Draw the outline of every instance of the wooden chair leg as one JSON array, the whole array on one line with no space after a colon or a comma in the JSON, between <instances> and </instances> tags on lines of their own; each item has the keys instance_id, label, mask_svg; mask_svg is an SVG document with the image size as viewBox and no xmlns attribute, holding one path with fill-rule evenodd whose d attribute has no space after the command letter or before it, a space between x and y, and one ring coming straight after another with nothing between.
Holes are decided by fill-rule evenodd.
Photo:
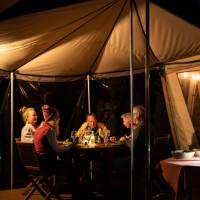
<instances>
[{"instance_id":1,"label":"wooden chair leg","mask_svg":"<svg viewBox=\"0 0 200 200\"><path fill-rule=\"evenodd\" d=\"M57 189L55 183L55 176L53 176L49 177L48 179L46 179L48 187L49 187L50 192L46 195L45 200L49 200L52 196L59 200L63 200L63 199L59 194L57 191Z\"/></svg>"},{"instance_id":2,"label":"wooden chair leg","mask_svg":"<svg viewBox=\"0 0 200 200\"><path fill-rule=\"evenodd\" d=\"M41 177L35 177L37 178L33 178L32 181L32 188L31 189L25 197L24 200L28 200L31 195L37 190L43 197L46 196L46 192L38 185L41 184Z\"/></svg>"}]
</instances>

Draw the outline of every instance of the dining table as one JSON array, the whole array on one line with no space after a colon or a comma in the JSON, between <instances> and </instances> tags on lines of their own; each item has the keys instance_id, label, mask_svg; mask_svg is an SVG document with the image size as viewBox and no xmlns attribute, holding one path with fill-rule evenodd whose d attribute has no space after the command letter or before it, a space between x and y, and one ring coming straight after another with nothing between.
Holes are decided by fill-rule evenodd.
<instances>
[{"instance_id":1,"label":"dining table","mask_svg":"<svg viewBox=\"0 0 200 200\"><path fill-rule=\"evenodd\" d=\"M94 167L93 165L94 161L98 160L99 158L99 154L104 154L105 156L106 163L103 164L107 164L107 175L108 180L110 176L111 179L112 169L112 159L114 151L119 150L120 152L120 148L124 148L125 146L124 144L116 141L117 142L98 143L91 144L75 143L67 143L69 144L64 143L64 146L71 145L73 150L77 156L78 153L79 157L83 154L86 154L89 159L90 178L90 180L93 180L94 176ZM63 145L63 141L58 141L59 146L60 145Z\"/></svg>"},{"instance_id":2,"label":"dining table","mask_svg":"<svg viewBox=\"0 0 200 200\"><path fill-rule=\"evenodd\" d=\"M98 153L103 153L106 157L107 167L108 179L111 175L112 167L112 159L113 153L116 149L123 148L124 146L123 144L115 142L116 143L104 143L86 144L76 144L74 147L74 149L80 153L85 153L89 155L90 159L89 163L90 173L90 179L93 180L94 176L94 169L93 164L94 160L98 159L98 154L99 155Z\"/></svg>"},{"instance_id":3,"label":"dining table","mask_svg":"<svg viewBox=\"0 0 200 200\"><path fill-rule=\"evenodd\" d=\"M188 199L192 199L192 193L193 189L200 189L200 157L185 158L181 158L177 159L178 158L171 157L160 161L160 165L162 170L162 174L165 180L171 187L174 190L175 194L175 199L178 200L182 200L188 198Z\"/></svg>"}]
</instances>

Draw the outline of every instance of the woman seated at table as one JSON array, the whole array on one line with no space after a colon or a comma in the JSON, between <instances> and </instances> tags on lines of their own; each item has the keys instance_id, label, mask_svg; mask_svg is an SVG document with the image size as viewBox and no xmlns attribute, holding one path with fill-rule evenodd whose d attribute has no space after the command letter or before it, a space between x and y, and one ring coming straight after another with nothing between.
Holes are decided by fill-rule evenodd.
<instances>
[{"instance_id":1,"label":"woman seated at table","mask_svg":"<svg viewBox=\"0 0 200 200\"><path fill-rule=\"evenodd\" d=\"M86 117L86 122L83 123L79 129L76 134L76 138L80 138L78 139L83 140L84 136L86 135L88 131L92 134L93 132L95 139L95 143L98 143L98 140L101 139L102 141L106 138L108 138L108 130L106 126L102 123L97 121L96 115L93 113L88 113Z\"/></svg>"},{"instance_id":2,"label":"woman seated at table","mask_svg":"<svg viewBox=\"0 0 200 200\"><path fill-rule=\"evenodd\" d=\"M30 142L32 143L33 141L35 130L37 127L37 117L38 117L36 112L34 108L32 107L24 107L26 106L22 107L19 111L20 115L21 113L22 119L25 124L21 131L21 142Z\"/></svg>"},{"instance_id":3,"label":"woman seated at table","mask_svg":"<svg viewBox=\"0 0 200 200\"><path fill-rule=\"evenodd\" d=\"M66 152L70 150L70 148L69 146L65 147L65 146L58 145L57 138L57 137L59 133L59 123L60 117L59 119L59 114L56 108L52 107L48 105L44 105L43 107L42 105L42 111L44 119L39 127L36 129L34 139L34 144L36 152L43 157L49 157L54 160L56 160L57 155L62 154L60 153Z\"/></svg>"},{"instance_id":4,"label":"woman seated at table","mask_svg":"<svg viewBox=\"0 0 200 200\"><path fill-rule=\"evenodd\" d=\"M71 146L68 146L58 145L57 138L57 136L59 132L59 122L60 118L57 109L48 105L44 105L43 107L42 105L42 111L44 119L40 126L36 129L34 139L34 147L36 152L39 157L45 163L45 167L47 171L48 170L60 172L68 171L69 176L72 186L72 191L73 197L77 197L76 192L77 185L76 180L78 175L76 170L76 166L73 159L72 155ZM61 159L56 159L59 157Z\"/></svg>"}]
</instances>

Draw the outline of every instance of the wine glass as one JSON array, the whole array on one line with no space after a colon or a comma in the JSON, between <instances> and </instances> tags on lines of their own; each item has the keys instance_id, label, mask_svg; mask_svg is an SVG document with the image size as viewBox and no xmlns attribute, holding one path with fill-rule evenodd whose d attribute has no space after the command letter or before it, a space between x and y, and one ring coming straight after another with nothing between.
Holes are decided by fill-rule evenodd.
<instances>
[{"instance_id":1,"label":"wine glass","mask_svg":"<svg viewBox=\"0 0 200 200\"><path fill-rule=\"evenodd\" d=\"M110 130L108 128L107 133L104 137L104 144L108 144L108 141L110 137Z\"/></svg>"},{"instance_id":2,"label":"wine glass","mask_svg":"<svg viewBox=\"0 0 200 200\"><path fill-rule=\"evenodd\" d=\"M84 135L84 139L88 142L86 143L89 143L91 136L92 133L91 130L86 130Z\"/></svg>"},{"instance_id":3,"label":"wine glass","mask_svg":"<svg viewBox=\"0 0 200 200\"><path fill-rule=\"evenodd\" d=\"M71 134L71 138L74 143L76 136L76 131L73 131L72 129Z\"/></svg>"},{"instance_id":4,"label":"wine glass","mask_svg":"<svg viewBox=\"0 0 200 200\"><path fill-rule=\"evenodd\" d=\"M105 136L103 131L100 127L98 130L98 143L104 143Z\"/></svg>"}]
</instances>

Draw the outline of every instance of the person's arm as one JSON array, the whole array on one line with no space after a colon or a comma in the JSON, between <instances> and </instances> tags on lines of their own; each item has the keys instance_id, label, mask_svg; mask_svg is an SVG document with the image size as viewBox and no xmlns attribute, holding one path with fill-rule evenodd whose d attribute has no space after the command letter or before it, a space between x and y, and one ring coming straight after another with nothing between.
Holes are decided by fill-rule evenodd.
<instances>
[{"instance_id":1,"label":"person's arm","mask_svg":"<svg viewBox=\"0 0 200 200\"><path fill-rule=\"evenodd\" d=\"M140 138L143 130L142 127L139 126L133 130L133 142L135 147L135 143L137 142L138 138ZM126 142L125 143L127 147L131 148L131 134L130 136L126 136Z\"/></svg>"},{"instance_id":2,"label":"person's arm","mask_svg":"<svg viewBox=\"0 0 200 200\"><path fill-rule=\"evenodd\" d=\"M54 133L53 129L49 129L47 133L47 135L48 141L50 145L54 152L56 152L57 155L63 152L70 150L72 148L69 146L67 147L59 145L58 144L55 132Z\"/></svg>"}]
</instances>

